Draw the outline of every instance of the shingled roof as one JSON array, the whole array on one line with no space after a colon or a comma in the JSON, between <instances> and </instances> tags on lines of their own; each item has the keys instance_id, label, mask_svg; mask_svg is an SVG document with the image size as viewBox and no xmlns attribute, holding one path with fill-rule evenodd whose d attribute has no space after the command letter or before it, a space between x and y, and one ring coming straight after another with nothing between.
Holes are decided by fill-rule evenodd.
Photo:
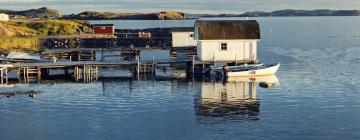
<instances>
[{"instance_id":1,"label":"shingled roof","mask_svg":"<svg viewBox=\"0 0 360 140\"><path fill-rule=\"evenodd\" d=\"M201 40L222 40L243 39L260 39L260 30L259 23L255 20L197 20L195 24L198 28L197 27L198 35L198 39Z\"/></svg>"},{"instance_id":2,"label":"shingled roof","mask_svg":"<svg viewBox=\"0 0 360 140\"><path fill-rule=\"evenodd\" d=\"M194 32L194 27L173 27L172 29L171 27L171 32Z\"/></svg>"}]
</instances>

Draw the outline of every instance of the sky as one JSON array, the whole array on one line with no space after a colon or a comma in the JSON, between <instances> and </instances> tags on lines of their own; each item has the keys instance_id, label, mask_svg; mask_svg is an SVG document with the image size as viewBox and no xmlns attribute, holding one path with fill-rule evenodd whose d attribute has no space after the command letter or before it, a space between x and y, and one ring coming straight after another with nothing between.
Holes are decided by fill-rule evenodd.
<instances>
[{"instance_id":1,"label":"sky","mask_svg":"<svg viewBox=\"0 0 360 140\"><path fill-rule=\"evenodd\" d=\"M78 13L84 11L100 11L123 12L136 12L143 13L156 12L168 10L173 11L181 11L181 12L198 14L202 13L206 14L241 13L251 11L270 11L286 9L300 9L305 10L322 9L345 10L360 10L360 0L0 0L0 9L19 10L24 10L34 8L46 7L59 10L63 14Z\"/></svg>"}]
</instances>

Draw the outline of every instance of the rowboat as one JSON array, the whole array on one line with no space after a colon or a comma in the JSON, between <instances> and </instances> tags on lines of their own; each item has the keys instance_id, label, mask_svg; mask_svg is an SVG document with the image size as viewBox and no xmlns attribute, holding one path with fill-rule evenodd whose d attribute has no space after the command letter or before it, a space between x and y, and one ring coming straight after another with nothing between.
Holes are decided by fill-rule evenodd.
<instances>
[{"instance_id":1,"label":"rowboat","mask_svg":"<svg viewBox=\"0 0 360 140\"><path fill-rule=\"evenodd\" d=\"M211 67L203 71L203 74L211 76L220 77L235 77L242 76L240 77L253 76L258 76L275 74L279 68L280 67L280 63L268 65L263 65L262 63L260 64L243 65L237 66L231 66L217 67L213 68Z\"/></svg>"},{"instance_id":2,"label":"rowboat","mask_svg":"<svg viewBox=\"0 0 360 140\"><path fill-rule=\"evenodd\" d=\"M276 63L278 64L266 65L268 66L251 67L245 67L241 69L228 69L228 71L224 71L224 74L229 77L244 76L255 76L268 75L275 74L279 68L280 67L280 63Z\"/></svg>"}]
</instances>

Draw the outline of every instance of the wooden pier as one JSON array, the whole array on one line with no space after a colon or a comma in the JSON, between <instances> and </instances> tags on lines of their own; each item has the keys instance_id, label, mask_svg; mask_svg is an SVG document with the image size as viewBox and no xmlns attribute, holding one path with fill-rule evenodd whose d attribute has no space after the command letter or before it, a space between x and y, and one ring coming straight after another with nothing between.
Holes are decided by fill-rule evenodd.
<instances>
[{"instance_id":1,"label":"wooden pier","mask_svg":"<svg viewBox=\"0 0 360 140\"><path fill-rule=\"evenodd\" d=\"M46 76L49 75L49 70L51 69L64 70L64 75L70 75L70 72L72 72L75 79L77 80L82 79L86 79L90 80L95 76L95 80L99 75L100 67L124 67L128 68L134 74L138 75L144 73L154 73L155 71L156 65L160 64L181 63L191 63L192 60L177 59L157 60L141 60L138 58L135 60L105 61L67 61L47 62L25 63L20 63L0 64L1 77L6 77L7 73L12 70L17 70L17 74L19 79L26 81L31 81L31 79L36 79L40 80L42 76Z\"/></svg>"},{"instance_id":2,"label":"wooden pier","mask_svg":"<svg viewBox=\"0 0 360 140\"><path fill-rule=\"evenodd\" d=\"M256 62L246 61L222 61L224 62L216 61L202 61L196 60L194 56L190 58L189 57L183 58L171 58L159 60L151 59L153 60L140 60L140 50L123 50L121 57L115 61L95 61L95 54L88 52L85 56L81 56L81 54L72 54L68 55L65 53L54 52L50 52L47 56L55 56L61 58L60 60L56 61L31 62L27 63L18 63L0 64L0 77L2 78L7 77L9 71L17 70L17 75L19 80L26 82L34 82L39 81L43 77L49 75L49 70L63 70L65 76L72 76L76 80L92 81L98 79L100 72L101 68L110 67L123 67L128 69L134 75L138 76L141 74L154 74L156 70L156 66L160 64L168 64L172 67L176 67L181 68L191 74L200 73L211 65L217 66L224 65L236 65L246 63L252 64ZM82 58L87 57L87 60Z\"/></svg>"}]
</instances>

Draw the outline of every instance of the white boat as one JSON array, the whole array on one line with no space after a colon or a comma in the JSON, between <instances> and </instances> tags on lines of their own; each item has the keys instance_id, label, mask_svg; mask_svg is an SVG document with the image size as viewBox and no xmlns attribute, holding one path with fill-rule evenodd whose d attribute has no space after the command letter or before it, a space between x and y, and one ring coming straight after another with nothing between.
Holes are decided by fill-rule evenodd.
<instances>
[{"instance_id":1,"label":"white boat","mask_svg":"<svg viewBox=\"0 0 360 140\"><path fill-rule=\"evenodd\" d=\"M228 66L228 69L233 70L240 70L246 68L252 68L259 67L263 66L263 63L258 63L260 64L250 64L235 66ZM212 68L213 71L216 71L223 70L223 67L215 67L217 68Z\"/></svg>"},{"instance_id":2,"label":"white boat","mask_svg":"<svg viewBox=\"0 0 360 140\"><path fill-rule=\"evenodd\" d=\"M230 69L227 73L226 71L226 76L230 77L243 76L257 76L268 75L275 74L279 68L280 67L280 63L276 64L270 65L269 66L253 67L246 68L246 67L242 69L232 70Z\"/></svg>"},{"instance_id":3,"label":"white boat","mask_svg":"<svg viewBox=\"0 0 360 140\"><path fill-rule=\"evenodd\" d=\"M41 60L41 59L40 55L27 53L17 52L11 52L7 55L6 59L11 59L26 60Z\"/></svg>"}]
</instances>

